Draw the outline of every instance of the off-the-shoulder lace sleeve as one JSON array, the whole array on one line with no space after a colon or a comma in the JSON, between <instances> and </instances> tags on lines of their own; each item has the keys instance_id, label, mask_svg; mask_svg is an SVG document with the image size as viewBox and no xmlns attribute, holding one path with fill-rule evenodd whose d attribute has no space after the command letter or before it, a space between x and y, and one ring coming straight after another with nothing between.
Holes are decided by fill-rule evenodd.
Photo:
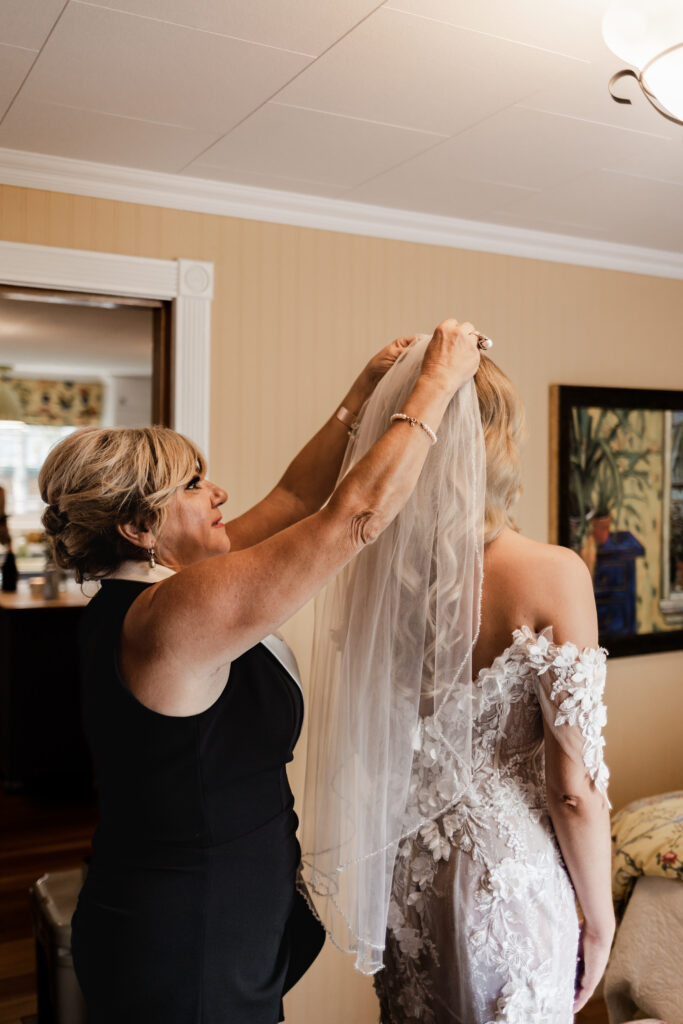
<instances>
[{"instance_id":1,"label":"off-the-shoulder lace sleeve","mask_svg":"<svg viewBox=\"0 0 683 1024\"><path fill-rule=\"evenodd\" d=\"M552 628L548 627L537 635L525 626L513 634L515 643L523 646L528 661L534 671L536 690L544 718L563 750L577 763L582 762L589 777L608 802L607 791L609 772L603 758L604 741L602 730L606 720L606 711L603 699L606 675L606 650L602 648L587 648L581 651L572 643L557 645L552 641Z\"/></svg>"}]
</instances>

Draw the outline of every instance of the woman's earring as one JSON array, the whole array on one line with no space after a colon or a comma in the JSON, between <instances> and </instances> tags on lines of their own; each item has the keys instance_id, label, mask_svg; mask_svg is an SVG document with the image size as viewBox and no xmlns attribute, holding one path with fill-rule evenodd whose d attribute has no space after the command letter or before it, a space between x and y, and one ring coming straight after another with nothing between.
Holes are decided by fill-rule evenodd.
<instances>
[{"instance_id":1,"label":"woman's earring","mask_svg":"<svg viewBox=\"0 0 683 1024\"><path fill-rule=\"evenodd\" d=\"M150 570L156 568L156 559L155 550L153 546L148 549L148 562Z\"/></svg>"}]
</instances>

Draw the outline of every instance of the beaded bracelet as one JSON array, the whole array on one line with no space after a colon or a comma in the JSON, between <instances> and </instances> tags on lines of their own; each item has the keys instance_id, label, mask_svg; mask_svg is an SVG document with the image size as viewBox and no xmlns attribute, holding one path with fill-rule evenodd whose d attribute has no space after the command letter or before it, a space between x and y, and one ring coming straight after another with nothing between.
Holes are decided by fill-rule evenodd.
<instances>
[{"instance_id":1,"label":"beaded bracelet","mask_svg":"<svg viewBox=\"0 0 683 1024\"><path fill-rule=\"evenodd\" d=\"M418 426L429 436L432 445L436 444L438 439L436 433L425 423L419 419L408 415L404 413L395 413L390 418L390 422L399 421L403 421L408 422L411 427Z\"/></svg>"}]
</instances>

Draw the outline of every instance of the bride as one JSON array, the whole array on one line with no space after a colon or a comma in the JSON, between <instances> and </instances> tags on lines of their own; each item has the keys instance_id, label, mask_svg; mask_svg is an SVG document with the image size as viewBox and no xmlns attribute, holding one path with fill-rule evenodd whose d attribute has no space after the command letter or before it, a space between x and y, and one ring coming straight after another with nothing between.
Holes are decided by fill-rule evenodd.
<instances>
[{"instance_id":1,"label":"bride","mask_svg":"<svg viewBox=\"0 0 683 1024\"><path fill-rule=\"evenodd\" d=\"M411 500L391 527L332 583L317 604L313 668L314 690L303 824L303 878L332 940L355 955L357 969L374 975L383 1024L569 1024L597 985L607 960L614 928L610 891L608 772L603 762L605 651L597 647L596 613L590 576L580 559L570 550L531 541L517 533L509 512L519 493L519 439L524 414L513 386L492 360L483 355L474 381L462 387L452 401ZM427 339L417 339L389 371L366 406L349 443L343 473L356 463L400 408L419 370ZM575 900L584 918L580 930Z\"/></svg>"}]
</instances>

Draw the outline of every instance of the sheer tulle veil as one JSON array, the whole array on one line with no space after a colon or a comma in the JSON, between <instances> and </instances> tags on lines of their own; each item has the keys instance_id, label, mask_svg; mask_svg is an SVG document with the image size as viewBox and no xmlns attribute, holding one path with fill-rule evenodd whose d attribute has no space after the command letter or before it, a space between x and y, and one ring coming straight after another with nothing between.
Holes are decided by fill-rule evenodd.
<instances>
[{"instance_id":1,"label":"sheer tulle veil","mask_svg":"<svg viewBox=\"0 0 683 1024\"><path fill-rule=\"evenodd\" d=\"M474 382L469 382L459 390L449 405L414 492L404 509L373 545L363 550L328 586L317 600L309 709L309 740L302 824L302 875L320 918L335 944L356 955L356 967L365 974L381 969L394 862L400 840L449 808L467 785L471 774L472 652L479 630L484 526L485 468L484 440ZM341 473L345 474L387 429L392 412L400 411L419 373L428 338L420 337L408 348L381 381L362 412L355 434L351 437ZM457 768L435 791L420 790L419 765L448 749ZM400 425L405 432L419 428Z\"/></svg>"}]
</instances>

